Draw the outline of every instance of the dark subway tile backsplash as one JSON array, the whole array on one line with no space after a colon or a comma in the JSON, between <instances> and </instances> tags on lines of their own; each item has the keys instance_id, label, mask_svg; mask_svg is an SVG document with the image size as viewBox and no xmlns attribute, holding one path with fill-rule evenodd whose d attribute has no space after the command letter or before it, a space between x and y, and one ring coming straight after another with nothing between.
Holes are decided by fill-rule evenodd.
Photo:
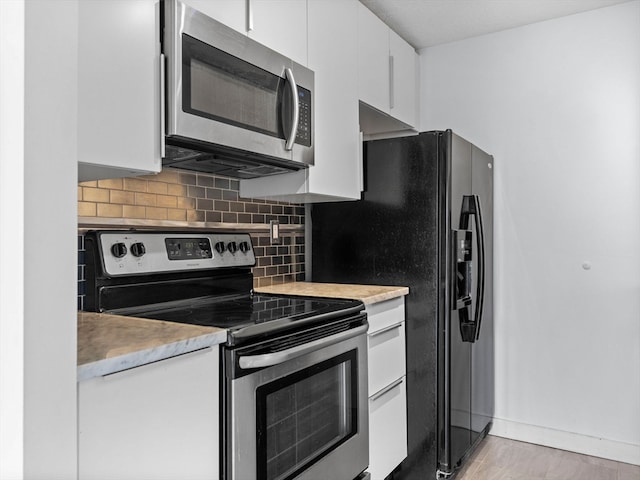
<instances>
[{"instance_id":1,"label":"dark subway tile backsplash","mask_svg":"<svg viewBox=\"0 0 640 480\"><path fill-rule=\"evenodd\" d=\"M238 180L197 173L187 173L177 170L166 169L158 175L129 178L83 182L78 185L78 214L83 222L92 223L94 219L99 224L101 218L109 218L113 226L113 219L134 220L145 220L145 225L158 221L185 222L185 226L193 227L193 222L202 223L204 228L237 228L241 230L243 225L248 225L256 256L256 265L253 269L255 287L304 280L305 237L304 233L305 213L303 205L244 198L240 197ZM85 259L84 236L79 231L78 240L78 309L83 310L86 287L84 272ZM281 229L282 244L271 246L267 225L271 220L278 220L280 224L291 226L289 230ZM255 231L255 224L265 226Z\"/></svg>"}]
</instances>

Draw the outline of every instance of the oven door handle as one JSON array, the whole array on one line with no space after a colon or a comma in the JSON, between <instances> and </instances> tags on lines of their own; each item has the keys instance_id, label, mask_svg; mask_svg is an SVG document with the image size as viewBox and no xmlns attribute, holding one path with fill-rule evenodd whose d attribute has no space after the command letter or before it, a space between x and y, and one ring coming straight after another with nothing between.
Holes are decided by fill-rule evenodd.
<instances>
[{"instance_id":1,"label":"oven door handle","mask_svg":"<svg viewBox=\"0 0 640 480\"><path fill-rule=\"evenodd\" d=\"M368 323L356 328L327 337L323 338L279 352L255 355L243 356L239 357L239 367L246 370L251 369L268 367L280 364L299 357L366 333L368 328Z\"/></svg>"}]
</instances>

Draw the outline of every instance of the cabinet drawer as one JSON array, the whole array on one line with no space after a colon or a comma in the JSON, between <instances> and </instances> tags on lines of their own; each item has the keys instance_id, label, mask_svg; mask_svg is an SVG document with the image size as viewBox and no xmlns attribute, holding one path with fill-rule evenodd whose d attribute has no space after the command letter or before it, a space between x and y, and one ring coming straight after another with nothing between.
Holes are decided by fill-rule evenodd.
<instances>
[{"instance_id":1,"label":"cabinet drawer","mask_svg":"<svg viewBox=\"0 0 640 480\"><path fill-rule=\"evenodd\" d=\"M399 321L375 332L368 334L368 352L369 356L368 361L368 380L369 396L373 395L392 382L405 375L406 371L405 336L405 325L401 318Z\"/></svg>"},{"instance_id":2,"label":"cabinet drawer","mask_svg":"<svg viewBox=\"0 0 640 480\"><path fill-rule=\"evenodd\" d=\"M406 405L406 377L401 377L400 382L380 395L369 398L369 430L370 434L369 443L370 465L368 470L371 474L371 480L382 480L389 475L394 468L401 463L407 454L407 428Z\"/></svg>"},{"instance_id":3,"label":"cabinet drawer","mask_svg":"<svg viewBox=\"0 0 640 480\"><path fill-rule=\"evenodd\" d=\"M372 333L402 321L405 319L404 297L398 297L392 299L365 306L368 317L369 325L368 333Z\"/></svg>"}]
</instances>

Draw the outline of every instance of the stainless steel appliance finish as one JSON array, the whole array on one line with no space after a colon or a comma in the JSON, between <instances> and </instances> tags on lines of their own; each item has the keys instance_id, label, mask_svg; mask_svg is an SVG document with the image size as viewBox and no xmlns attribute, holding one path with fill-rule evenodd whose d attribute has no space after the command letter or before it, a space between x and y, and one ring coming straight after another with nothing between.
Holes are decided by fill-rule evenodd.
<instances>
[{"instance_id":1,"label":"stainless steel appliance finish","mask_svg":"<svg viewBox=\"0 0 640 480\"><path fill-rule=\"evenodd\" d=\"M86 234L86 290L85 305L88 310L152 319L227 328L227 340L221 349L222 378L221 393L224 417L221 439L222 477L226 480L280 480L330 478L355 479L368 467L367 320L362 302L356 300L253 294L253 279L250 268L256 263L251 238L247 233L133 231L93 231Z\"/></svg>"},{"instance_id":2,"label":"stainless steel appliance finish","mask_svg":"<svg viewBox=\"0 0 640 480\"><path fill-rule=\"evenodd\" d=\"M314 164L313 132L313 111L314 72L176 0L164 0L164 22L162 49L166 64L166 120L164 165L243 178L250 178L294 171Z\"/></svg>"},{"instance_id":3,"label":"stainless steel appliance finish","mask_svg":"<svg viewBox=\"0 0 640 480\"><path fill-rule=\"evenodd\" d=\"M406 298L407 360L408 455L394 475L395 480L418 480L448 477L455 474L491 427L494 403L493 308L493 157L448 130L425 132L415 136L366 142L364 148L365 189L361 201L314 205L311 213L312 239L312 277L314 281L408 285L410 292Z\"/></svg>"},{"instance_id":4,"label":"stainless steel appliance finish","mask_svg":"<svg viewBox=\"0 0 640 480\"><path fill-rule=\"evenodd\" d=\"M255 261L250 236L246 234L218 234L209 232L186 235L182 234L176 235L174 240L170 234L131 231L126 233L116 232L104 232L98 238L102 252L112 253L103 257L104 272L112 276L161 273L189 270L253 265ZM225 251L230 252L224 256Z\"/></svg>"},{"instance_id":5,"label":"stainless steel appliance finish","mask_svg":"<svg viewBox=\"0 0 640 480\"><path fill-rule=\"evenodd\" d=\"M275 353L261 353L252 349L240 349L227 352L226 364L231 367L228 397L230 408L229 438L231 443L228 478L239 480L317 479L322 478L353 479L368 466L367 396L367 356L366 324L352 329L344 331Z\"/></svg>"}]
</instances>

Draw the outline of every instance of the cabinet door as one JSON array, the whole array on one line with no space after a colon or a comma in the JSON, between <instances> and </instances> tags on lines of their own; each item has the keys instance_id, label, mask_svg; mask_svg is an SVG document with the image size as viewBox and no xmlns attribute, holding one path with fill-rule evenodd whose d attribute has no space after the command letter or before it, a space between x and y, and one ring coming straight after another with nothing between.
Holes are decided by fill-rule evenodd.
<instances>
[{"instance_id":1,"label":"cabinet door","mask_svg":"<svg viewBox=\"0 0 640 480\"><path fill-rule=\"evenodd\" d=\"M198 10L208 16L244 34L247 32L247 20L244 0L181 0L186 4Z\"/></svg>"},{"instance_id":2,"label":"cabinet door","mask_svg":"<svg viewBox=\"0 0 640 480\"><path fill-rule=\"evenodd\" d=\"M353 34L353 27L357 23L359 2L355 0L308 0L309 18L308 30L309 40L309 67L315 72L314 103L314 148L315 164L308 169L294 173L241 181L240 188L242 197L260 198L309 203L336 200L359 199L362 185L362 166L358 117L357 42Z\"/></svg>"},{"instance_id":3,"label":"cabinet door","mask_svg":"<svg viewBox=\"0 0 640 480\"><path fill-rule=\"evenodd\" d=\"M79 181L127 176L160 172L161 167L160 147L159 36L157 0L143 0L132 2L106 0L78 1L78 141Z\"/></svg>"},{"instance_id":4,"label":"cabinet door","mask_svg":"<svg viewBox=\"0 0 640 480\"><path fill-rule=\"evenodd\" d=\"M172 479L181 478L210 480L219 478L219 367L218 346L191 353L121 372L80 382L78 386L79 458L79 479L119 479Z\"/></svg>"},{"instance_id":5,"label":"cabinet door","mask_svg":"<svg viewBox=\"0 0 640 480\"><path fill-rule=\"evenodd\" d=\"M339 0L309 0L309 67L315 71L315 148L316 164L310 171L310 191L337 197L359 199L362 181L362 166L358 118L357 45L353 30L356 23L359 2Z\"/></svg>"},{"instance_id":6,"label":"cabinet door","mask_svg":"<svg viewBox=\"0 0 640 480\"><path fill-rule=\"evenodd\" d=\"M360 100L385 113L389 113L389 27L367 8L360 3L358 15L358 48L359 94Z\"/></svg>"},{"instance_id":7,"label":"cabinet door","mask_svg":"<svg viewBox=\"0 0 640 480\"><path fill-rule=\"evenodd\" d=\"M360 127L365 135L365 139L382 138L386 135L396 136L401 132L415 131L417 123L417 76L418 58L414 49L363 5L360 5L358 26L359 50L358 64L359 76L360 121Z\"/></svg>"},{"instance_id":8,"label":"cabinet door","mask_svg":"<svg viewBox=\"0 0 640 480\"><path fill-rule=\"evenodd\" d=\"M418 107L417 94L417 55L413 47L406 42L396 33L390 30L389 34L390 62L391 74L390 76L392 84L390 90L390 114L397 119L410 126L417 126L417 111Z\"/></svg>"},{"instance_id":9,"label":"cabinet door","mask_svg":"<svg viewBox=\"0 0 640 480\"><path fill-rule=\"evenodd\" d=\"M249 36L257 41L302 65L307 66L307 0L249 0L248 4L250 24Z\"/></svg>"}]
</instances>

